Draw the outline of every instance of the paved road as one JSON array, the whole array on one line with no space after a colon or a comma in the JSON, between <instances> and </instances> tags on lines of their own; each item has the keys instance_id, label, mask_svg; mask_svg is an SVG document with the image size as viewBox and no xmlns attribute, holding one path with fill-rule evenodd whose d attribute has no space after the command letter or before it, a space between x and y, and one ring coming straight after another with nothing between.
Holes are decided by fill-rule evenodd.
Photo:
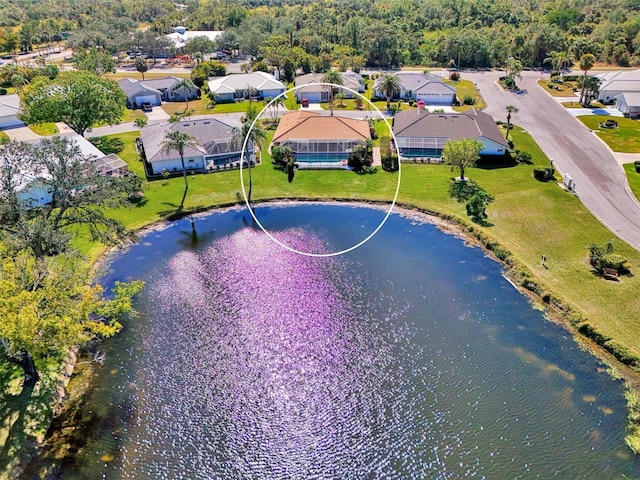
<instances>
[{"instance_id":1,"label":"paved road","mask_svg":"<svg viewBox=\"0 0 640 480\"><path fill-rule=\"evenodd\" d=\"M496 83L501 71L487 72L464 72L462 77L475 82L488 105L485 111L497 119L506 119L505 106L511 104L518 108L519 112L513 115L512 121L528 130L558 168L572 177L576 183L575 192L584 204L600 221L621 238L640 251L640 204L631 193L624 173L617 159L607 146L536 83L541 77L540 72L523 72L519 85L526 93L517 94L501 90Z\"/></svg>"}]
</instances>

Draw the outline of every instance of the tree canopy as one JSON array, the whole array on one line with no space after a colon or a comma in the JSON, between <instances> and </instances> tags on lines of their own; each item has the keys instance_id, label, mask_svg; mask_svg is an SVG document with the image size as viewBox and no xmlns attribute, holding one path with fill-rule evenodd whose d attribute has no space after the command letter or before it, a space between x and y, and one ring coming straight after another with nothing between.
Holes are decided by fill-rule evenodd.
<instances>
[{"instance_id":1,"label":"tree canopy","mask_svg":"<svg viewBox=\"0 0 640 480\"><path fill-rule=\"evenodd\" d=\"M117 245L135 238L133 234L125 229L122 225L105 214L105 208L129 205L141 189L141 180L138 176L118 177L103 176L99 173L91 160L84 156L77 145L64 137L46 138L38 144L11 142L0 148L0 239L12 252L30 251L36 259L41 259L68 251L71 247L72 231L70 227L83 224L93 239L109 245ZM36 186L50 193L52 200L48 205L35 204L23 194L32 186L23 184L25 179L33 178Z\"/></svg>"},{"instance_id":2,"label":"tree canopy","mask_svg":"<svg viewBox=\"0 0 640 480\"><path fill-rule=\"evenodd\" d=\"M54 80L44 77L36 77L20 94L23 110L23 115L27 123L64 122L78 134L83 136L87 129L98 123L117 123L122 117L126 102L126 97L124 93L114 81L99 78L94 74L84 71L61 72Z\"/></svg>"},{"instance_id":3,"label":"tree canopy","mask_svg":"<svg viewBox=\"0 0 640 480\"><path fill-rule=\"evenodd\" d=\"M449 140L445 145L443 149L442 156L444 163L450 165L452 170L457 168L460 172L460 176L461 180L465 180L464 174L466 168L474 166L478 159L483 147L482 143L475 139L464 138L459 140Z\"/></svg>"}]
</instances>

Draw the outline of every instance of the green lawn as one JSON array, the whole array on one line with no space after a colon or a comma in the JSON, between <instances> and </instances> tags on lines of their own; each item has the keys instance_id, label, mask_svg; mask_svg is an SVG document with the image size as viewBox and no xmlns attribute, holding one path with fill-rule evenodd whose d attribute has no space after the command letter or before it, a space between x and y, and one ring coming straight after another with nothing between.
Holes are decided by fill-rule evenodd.
<instances>
[{"instance_id":1,"label":"green lawn","mask_svg":"<svg viewBox=\"0 0 640 480\"><path fill-rule=\"evenodd\" d=\"M50 136L59 133L57 126L53 123L42 123L44 124L29 125L29 127L32 131L38 135L45 136Z\"/></svg>"},{"instance_id":2,"label":"green lawn","mask_svg":"<svg viewBox=\"0 0 640 480\"><path fill-rule=\"evenodd\" d=\"M577 118L584 123L587 127L595 132L613 151L627 153L640 153L640 121L622 117L615 117L596 115L579 116ZM618 122L618 128L610 129L604 129L599 126L599 123L612 119Z\"/></svg>"},{"instance_id":3,"label":"green lawn","mask_svg":"<svg viewBox=\"0 0 640 480\"><path fill-rule=\"evenodd\" d=\"M454 108L457 111L464 111L472 108L481 109L485 108L486 104L484 100L477 89L476 85L471 80L465 80L461 78L459 81L454 81L446 79L445 78L444 83L455 86L458 99L459 99L461 103L465 96L471 96L476 102L472 105L463 105Z\"/></svg>"},{"instance_id":4,"label":"green lawn","mask_svg":"<svg viewBox=\"0 0 640 480\"><path fill-rule=\"evenodd\" d=\"M538 84L548 93L552 96L557 97L570 97L575 96L574 88L578 88L577 82L564 82L560 83L556 82L552 82L547 79L538 80Z\"/></svg>"},{"instance_id":5,"label":"green lawn","mask_svg":"<svg viewBox=\"0 0 640 480\"><path fill-rule=\"evenodd\" d=\"M636 171L634 163L623 164L623 168L626 174L631 190L637 199L640 201L640 172Z\"/></svg>"}]
</instances>

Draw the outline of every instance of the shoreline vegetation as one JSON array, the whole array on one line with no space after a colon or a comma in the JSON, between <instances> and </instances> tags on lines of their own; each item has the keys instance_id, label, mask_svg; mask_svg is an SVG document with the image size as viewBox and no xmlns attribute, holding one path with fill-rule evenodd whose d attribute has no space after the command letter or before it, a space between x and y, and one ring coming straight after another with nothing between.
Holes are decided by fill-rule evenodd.
<instances>
[{"instance_id":1,"label":"shoreline vegetation","mask_svg":"<svg viewBox=\"0 0 640 480\"><path fill-rule=\"evenodd\" d=\"M526 133L515 126L511 135L516 148L532 153L532 163L525 165L482 165L469 171L470 176L497 198L488 209L488 222L484 225L475 223L466 216L463 205L450 198L448 188L451 173L448 166L403 164L401 190L395 207L411 214L432 216L443 231L461 236L469 243L480 246L504 265L506 277L536 305L544 307L548 319L564 326L581 345L606 364L612 377L625 380L628 411L627 445L636 453L640 453L640 353L632 340L637 337L628 312L639 311L635 306L638 280L632 275L624 276L620 282L610 282L593 273L586 259L588 243L605 241L614 236L593 217L575 197L554 182L539 182L531 176L532 168L549 166L549 160ZM238 171L189 176L190 187L184 210L180 210L171 202L182 195L182 179L169 179L167 183L147 182L145 186L145 202L132 210L112 212L130 228L142 232L185 217L222 208L246 208L238 190ZM297 194L291 193L281 175L264 162L254 173L254 204L279 201L354 202L370 206L389 204L397 182L397 174L380 171L375 175L349 177L345 198L345 172L297 172L295 184ZM82 409L86 398L90 398L93 364L83 361L73 375L63 404L55 406L56 412L46 439L28 465L30 469L48 463L50 473L54 460L68 459L83 448L84 432L90 427L93 416ZM77 247L93 264L97 273L108 257L108 252L101 246L81 242ZM142 167L131 145L137 133L114 135L123 138L127 146L121 155L133 173L141 173ZM619 241L619 251L628 258L632 273L640 266L640 253ZM539 262L541 252L549 257L548 268L542 269Z\"/></svg>"}]
</instances>

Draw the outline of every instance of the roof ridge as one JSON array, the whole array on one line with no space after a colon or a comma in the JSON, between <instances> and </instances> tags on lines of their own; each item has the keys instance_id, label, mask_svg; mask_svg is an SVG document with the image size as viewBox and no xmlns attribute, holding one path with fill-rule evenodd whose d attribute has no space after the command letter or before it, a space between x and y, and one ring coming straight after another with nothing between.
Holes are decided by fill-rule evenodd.
<instances>
[{"instance_id":1,"label":"roof ridge","mask_svg":"<svg viewBox=\"0 0 640 480\"><path fill-rule=\"evenodd\" d=\"M354 131L357 135L362 136L361 133L356 130L353 126L349 124L346 120L353 121L359 121L356 119L349 118L345 117L335 116L332 118L334 118L338 119L341 123L348 127L350 130Z\"/></svg>"}]
</instances>

